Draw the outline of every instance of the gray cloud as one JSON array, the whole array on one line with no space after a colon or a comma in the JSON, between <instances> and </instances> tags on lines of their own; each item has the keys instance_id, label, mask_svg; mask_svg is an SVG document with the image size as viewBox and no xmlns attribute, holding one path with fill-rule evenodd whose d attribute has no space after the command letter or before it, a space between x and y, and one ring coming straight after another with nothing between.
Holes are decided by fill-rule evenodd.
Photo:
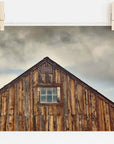
<instances>
[{"instance_id":1,"label":"gray cloud","mask_svg":"<svg viewBox=\"0 0 114 144\"><path fill-rule=\"evenodd\" d=\"M23 69L23 71L27 69L36 63L44 57L48 56L66 68L67 68L72 72L77 75L79 74L83 79L83 77L87 80L93 81L93 83L100 82L104 85L104 83L108 83L111 87L111 92L112 92L114 81L114 62L113 64L114 58L114 33L110 29L110 27L6 27L4 32L0 34L0 69L2 69L2 73L6 71L16 70L18 71Z\"/></svg>"}]
</instances>

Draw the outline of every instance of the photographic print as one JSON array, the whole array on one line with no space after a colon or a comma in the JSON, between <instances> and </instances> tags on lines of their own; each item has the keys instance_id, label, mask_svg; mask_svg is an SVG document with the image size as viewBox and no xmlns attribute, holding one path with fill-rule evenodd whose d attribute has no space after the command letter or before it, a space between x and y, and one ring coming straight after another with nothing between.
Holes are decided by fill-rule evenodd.
<instances>
[{"instance_id":1,"label":"photographic print","mask_svg":"<svg viewBox=\"0 0 114 144\"><path fill-rule=\"evenodd\" d=\"M114 34L108 26L97 27L93 26L52 26L6 26L4 32L0 34L0 131L114 131L114 56Z\"/></svg>"}]
</instances>

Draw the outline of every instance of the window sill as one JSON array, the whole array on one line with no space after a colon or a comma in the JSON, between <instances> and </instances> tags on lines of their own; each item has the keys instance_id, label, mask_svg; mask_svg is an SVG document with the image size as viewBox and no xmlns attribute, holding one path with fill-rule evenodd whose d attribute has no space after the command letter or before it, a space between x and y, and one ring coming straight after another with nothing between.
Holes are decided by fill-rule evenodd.
<instances>
[{"instance_id":1,"label":"window sill","mask_svg":"<svg viewBox=\"0 0 114 144\"><path fill-rule=\"evenodd\" d=\"M62 105L64 103L60 102L57 102L59 103L39 103L39 105L43 105L47 106L54 105Z\"/></svg>"}]
</instances>

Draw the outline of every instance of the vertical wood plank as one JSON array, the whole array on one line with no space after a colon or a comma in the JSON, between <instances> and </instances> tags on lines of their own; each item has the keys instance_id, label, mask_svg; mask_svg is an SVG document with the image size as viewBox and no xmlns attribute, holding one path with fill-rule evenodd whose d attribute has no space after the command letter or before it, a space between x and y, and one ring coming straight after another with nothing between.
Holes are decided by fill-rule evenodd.
<instances>
[{"instance_id":1,"label":"vertical wood plank","mask_svg":"<svg viewBox=\"0 0 114 144\"><path fill-rule=\"evenodd\" d=\"M60 83L61 79L60 81L60 72L57 68L55 71L56 77L56 83Z\"/></svg>"},{"instance_id":2,"label":"vertical wood plank","mask_svg":"<svg viewBox=\"0 0 114 144\"><path fill-rule=\"evenodd\" d=\"M8 125L9 129L7 130L11 131L14 131L14 116L9 116L9 124Z\"/></svg>"},{"instance_id":3,"label":"vertical wood plank","mask_svg":"<svg viewBox=\"0 0 114 144\"><path fill-rule=\"evenodd\" d=\"M48 121L49 121L48 116L48 106L46 106L45 117L45 130L48 131L49 124Z\"/></svg>"},{"instance_id":4,"label":"vertical wood plank","mask_svg":"<svg viewBox=\"0 0 114 144\"><path fill-rule=\"evenodd\" d=\"M109 111L109 107L107 103L103 102L104 107L104 111L105 125L105 129L106 131L110 131L111 130L110 123L110 118Z\"/></svg>"},{"instance_id":5,"label":"vertical wood plank","mask_svg":"<svg viewBox=\"0 0 114 144\"><path fill-rule=\"evenodd\" d=\"M88 116L89 121L88 119L89 127L89 131L92 131L92 120L91 116L92 110L91 106L92 106L91 94L89 90L88 92L88 110L89 118Z\"/></svg>"},{"instance_id":6,"label":"vertical wood plank","mask_svg":"<svg viewBox=\"0 0 114 144\"><path fill-rule=\"evenodd\" d=\"M76 110L75 99L75 85L74 80L71 79L71 103L72 115L75 115L76 114Z\"/></svg>"},{"instance_id":7,"label":"vertical wood plank","mask_svg":"<svg viewBox=\"0 0 114 144\"><path fill-rule=\"evenodd\" d=\"M0 117L0 131L6 131L6 126L7 112L7 91L6 91L2 93L1 94L1 110L0 114L1 112Z\"/></svg>"},{"instance_id":8,"label":"vertical wood plank","mask_svg":"<svg viewBox=\"0 0 114 144\"><path fill-rule=\"evenodd\" d=\"M77 81L75 81L75 95L76 101L75 99L76 105L76 131L79 131L79 106L78 93L78 88Z\"/></svg>"},{"instance_id":9,"label":"vertical wood plank","mask_svg":"<svg viewBox=\"0 0 114 144\"><path fill-rule=\"evenodd\" d=\"M33 97L33 128L35 132L36 130L36 122L35 117L38 116L39 109L38 108L38 100L37 93L38 95L36 87L34 88L33 89L33 94L34 92Z\"/></svg>"},{"instance_id":10,"label":"vertical wood plank","mask_svg":"<svg viewBox=\"0 0 114 144\"><path fill-rule=\"evenodd\" d=\"M77 92L78 96L77 99L78 109L78 113L77 118L79 130L82 130L82 116L84 107L83 102L83 97L82 86L79 84L77 84Z\"/></svg>"},{"instance_id":11,"label":"vertical wood plank","mask_svg":"<svg viewBox=\"0 0 114 144\"><path fill-rule=\"evenodd\" d=\"M18 95L17 93L18 97L18 115L23 115L24 117L24 88L23 83L24 85L23 80L21 80L20 82L19 80L18 87Z\"/></svg>"},{"instance_id":12,"label":"vertical wood plank","mask_svg":"<svg viewBox=\"0 0 114 144\"><path fill-rule=\"evenodd\" d=\"M6 116L1 116L0 119L0 131L6 131Z\"/></svg>"},{"instance_id":13,"label":"vertical wood plank","mask_svg":"<svg viewBox=\"0 0 114 144\"><path fill-rule=\"evenodd\" d=\"M83 102L83 96L82 87L79 83L77 87L78 95L78 107L79 105L78 110L79 114L83 114L84 107Z\"/></svg>"},{"instance_id":14,"label":"vertical wood plank","mask_svg":"<svg viewBox=\"0 0 114 144\"><path fill-rule=\"evenodd\" d=\"M18 115L18 131L24 131L24 117L22 115Z\"/></svg>"},{"instance_id":15,"label":"vertical wood plank","mask_svg":"<svg viewBox=\"0 0 114 144\"><path fill-rule=\"evenodd\" d=\"M77 130L76 127L76 115L73 115L72 118L72 131L76 131Z\"/></svg>"},{"instance_id":16,"label":"vertical wood plank","mask_svg":"<svg viewBox=\"0 0 114 144\"><path fill-rule=\"evenodd\" d=\"M61 115L58 115L57 118L57 131L62 131L63 129L62 130L63 124Z\"/></svg>"},{"instance_id":17,"label":"vertical wood plank","mask_svg":"<svg viewBox=\"0 0 114 144\"><path fill-rule=\"evenodd\" d=\"M18 117L17 115L18 119L18 130L20 131L24 131L24 84L23 80L21 80L18 82L17 89L17 99L18 103L17 108L17 113Z\"/></svg>"},{"instance_id":18,"label":"vertical wood plank","mask_svg":"<svg viewBox=\"0 0 114 144\"><path fill-rule=\"evenodd\" d=\"M46 111L45 106L41 106L40 109L40 129L41 131L45 131L45 120L46 116L45 115Z\"/></svg>"},{"instance_id":19,"label":"vertical wood plank","mask_svg":"<svg viewBox=\"0 0 114 144\"><path fill-rule=\"evenodd\" d=\"M25 120L24 121L25 131L30 131L30 81L29 76L25 78L27 79L24 80L24 112Z\"/></svg>"},{"instance_id":20,"label":"vertical wood plank","mask_svg":"<svg viewBox=\"0 0 114 144\"><path fill-rule=\"evenodd\" d=\"M54 131L54 116L53 115L49 115L49 131Z\"/></svg>"},{"instance_id":21,"label":"vertical wood plank","mask_svg":"<svg viewBox=\"0 0 114 144\"><path fill-rule=\"evenodd\" d=\"M30 75L30 131L33 131L33 72L31 72Z\"/></svg>"},{"instance_id":22,"label":"vertical wood plank","mask_svg":"<svg viewBox=\"0 0 114 144\"><path fill-rule=\"evenodd\" d=\"M92 94L92 131L97 131L97 123L96 110L96 98L94 94L92 92L91 96Z\"/></svg>"},{"instance_id":23,"label":"vertical wood plank","mask_svg":"<svg viewBox=\"0 0 114 144\"><path fill-rule=\"evenodd\" d=\"M38 77L39 73L38 75L38 69L37 69L33 71L33 86L36 86L38 83Z\"/></svg>"},{"instance_id":24,"label":"vertical wood plank","mask_svg":"<svg viewBox=\"0 0 114 144\"><path fill-rule=\"evenodd\" d=\"M104 111L103 102L99 97L99 121L100 131L105 131L105 127L104 116Z\"/></svg>"},{"instance_id":25,"label":"vertical wood plank","mask_svg":"<svg viewBox=\"0 0 114 144\"><path fill-rule=\"evenodd\" d=\"M17 106L16 95L16 83L14 86L14 131L16 131L16 118L17 112L16 114L17 110Z\"/></svg>"},{"instance_id":26,"label":"vertical wood plank","mask_svg":"<svg viewBox=\"0 0 114 144\"><path fill-rule=\"evenodd\" d=\"M7 114L6 118L7 116L6 121L6 131L10 130L9 129L8 125L9 127L9 87L7 90Z\"/></svg>"},{"instance_id":27,"label":"vertical wood plank","mask_svg":"<svg viewBox=\"0 0 114 144\"><path fill-rule=\"evenodd\" d=\"M52 78L52 83L56 83L56 71L54 65L53 68L53 72L52 77L53 79Z\"/></svg>"},{"instance_id":28,"label":"vertical wood plank","mask_svg":"<svg viewBox=\"0 0 114 144\"><path fill-rule=\"evenodd\" d=\"M98 95L96 95L96 108L97 120L97 130L100 131L99 120L99 104Z\"/></svg>"},{"instance_id":29,"label":"vertical wood plank","mask_svg":"<svg viewBox=\"0 0 114 144\"><path fill-rule=\"evenodd\" d=\"M61 102L61 96L60 93L61 95L60 91L60 87L57 87L57 102Z\"/></svg>"},{"instance_id":30,"label":"vertical wood plank","mask_svg":"<svg viewBox=\"0 0 114 144\"><path fill-rule=\"evenodd\" d=\"M16 131L18 131L18 83L16 83L15 89L15 93L16 97L15 95L16 101L15 99L16 104L16 108L15 106L16 109L15 111L16 113Z\"/></svg>"},{"instance_id":31,"label":"vertical wood plank","mask_svg":"<svg viewBox=\"0 0 114 144\"><path fill-rule=\"evenodd\" d=\"M68 118L69 130L72 131L72 122L71 109L71 80L69 76L67 76L67 86L68 100Z\"/></svg>"},{"instance_id":32,"label":"vertical wood plank","mask_svg":"<svg viewBox=\"0 0 114 144\"><path fill-rule=\"evenodd\" d=\"M45 131L45 122L44 115L40 115L40 131Z\"/></svg>"},{"instance_id":33,"label":"vertical wood plank","mask_svg":"<svg viewBox=\"0 0 114 144\"><path fill-rule=\"evenodd\" d=\"M110 116L111 127L111 131L114 131L114 107L111 106L111 105L109 106Z\"/></svg>"},{"instance_id":34,"label":"vertical wood plank","mask_svg":"<svg viewBox=\"0 0 114 144\"><path fill-rule=\"evenodd\" d=\"M1 115L2 103L2 95L0 91L0 132L1 130Z\"/></svg>"},{"instance_id":35,"label":"vertical wood plank","mask_svg":"<svg viewBox=\"0 0 114 144\"><path fill-rule=\"evenodd\" d=\"M39 131L40 131L40 115L36 115L35 117L35 121L36 129L34 130Z\"/></svg>"},{"instance_id":36,"label":"vertical wood plank","mask_svg":"<svg viewBox=\"0 0 114 144\"><path fill-rule=\"evenodd\" d=\"M7 106L7 91L3 93L2 92L1 99L1 103L2 101L1 108L1 116L5 116L7 112L7 108L6 110Z\"/></svg>"},{"instance_id":37,"label":"vertical wood plank","mask_svg":"<svg viewBox=\"0 0 114 144\"><path fill-rule=\"evenodd\" d=\"M9 131L13 131L14 129L14 115L15 101L15 96L14 89L15 91L14 86L12 86L9 90L9 113L8 120L9 118L8 129Z\"/></svg>"},{"instance_id":38,"label":"vertical wood plank","mask_svg":"<svg viewBox=\"0 0 114 144\"><path fill-rule=\"evenodd\" d=\"M83 93L84 107L84 111L82 121L82 130L85 131L87 130L87 91L84 87L83 89Z\"/></svg>"},{"instance_id":39,"label":"vertical wood plank","mask_svg":"<svg viewBox=\"0 0 114 144\"><path fill-rule=\"evenodd\" d=\"M66 124L66 117L68 114L68 99L67 86L67 78L65 74L62 74L63 88L63 123L64 131L67 129Z\"/></svg>"},{"instance_id":40,"label":"vertical wood plank","mask_svg":"<svg viewBox=\"0 0 114 144\"><path fill-rule=\"evenodd\" d=\"M54 131L57 131L57 117L58 116L54 115Z\"/></svg>"},{"instance_id":41,"label":"vertical wood plank","mask_svg":"<svg viewBox=\"0 0 114 144\"><path fill-rule=\"evenodd\" d=\"M10 88L9 91L9 115L14 115L14 111L15 101L14 88L14 86Z\"/></svg>"},{"instance_id":42,"label":"vertical wood plank","mask_svg":"<svg viewBox=\"0 0 114 144\"><path fill-rule=\"evenodd\" d=\"M87 131L89 131L89 97L88 93L89 95L87 88L85 91L85 99L86 111L86 115L87 127Z\"/></svg>"},{"instance_id":43,"label":"vertical wood plank","mask_svg":"<svg viewBox=\"0 0 114 144\"><path fill-rule=\"evenodd\" d=\"M0 116L1 116L2 104L2 93L0 91Z\"/></svg>"},{"instance_id":44,"label":"vertical wood plank","mask_svg":"<svg viewBox=\"0 0 114 144\"><path fill-rule=\"evenodd\" d=\"M48 113L49 115L53 115L54 111L53 113L53 107L54 106L50 105L48 107Z\"/></svg>"}]
</instances>

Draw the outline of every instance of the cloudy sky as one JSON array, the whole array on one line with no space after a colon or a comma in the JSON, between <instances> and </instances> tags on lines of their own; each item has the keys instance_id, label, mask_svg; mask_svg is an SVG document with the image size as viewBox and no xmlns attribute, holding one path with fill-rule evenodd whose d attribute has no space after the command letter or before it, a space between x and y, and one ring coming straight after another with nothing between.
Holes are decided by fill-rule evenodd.
<instances>
[{"instance_id":1,"label":"cloudy sky","mask_svg":"<svg viewBox=\"0 0 114 144\"><path fill-rule=\"evenodd\" d=\"M110 27L5 27L5 31L0 33L0 89L9 82L21 74L26 70L38 62L42 59L47 56L65 68L69 71L101 93L108 98L114 102L114 32L111 31Z\"/></svg>"}]
</instances>

